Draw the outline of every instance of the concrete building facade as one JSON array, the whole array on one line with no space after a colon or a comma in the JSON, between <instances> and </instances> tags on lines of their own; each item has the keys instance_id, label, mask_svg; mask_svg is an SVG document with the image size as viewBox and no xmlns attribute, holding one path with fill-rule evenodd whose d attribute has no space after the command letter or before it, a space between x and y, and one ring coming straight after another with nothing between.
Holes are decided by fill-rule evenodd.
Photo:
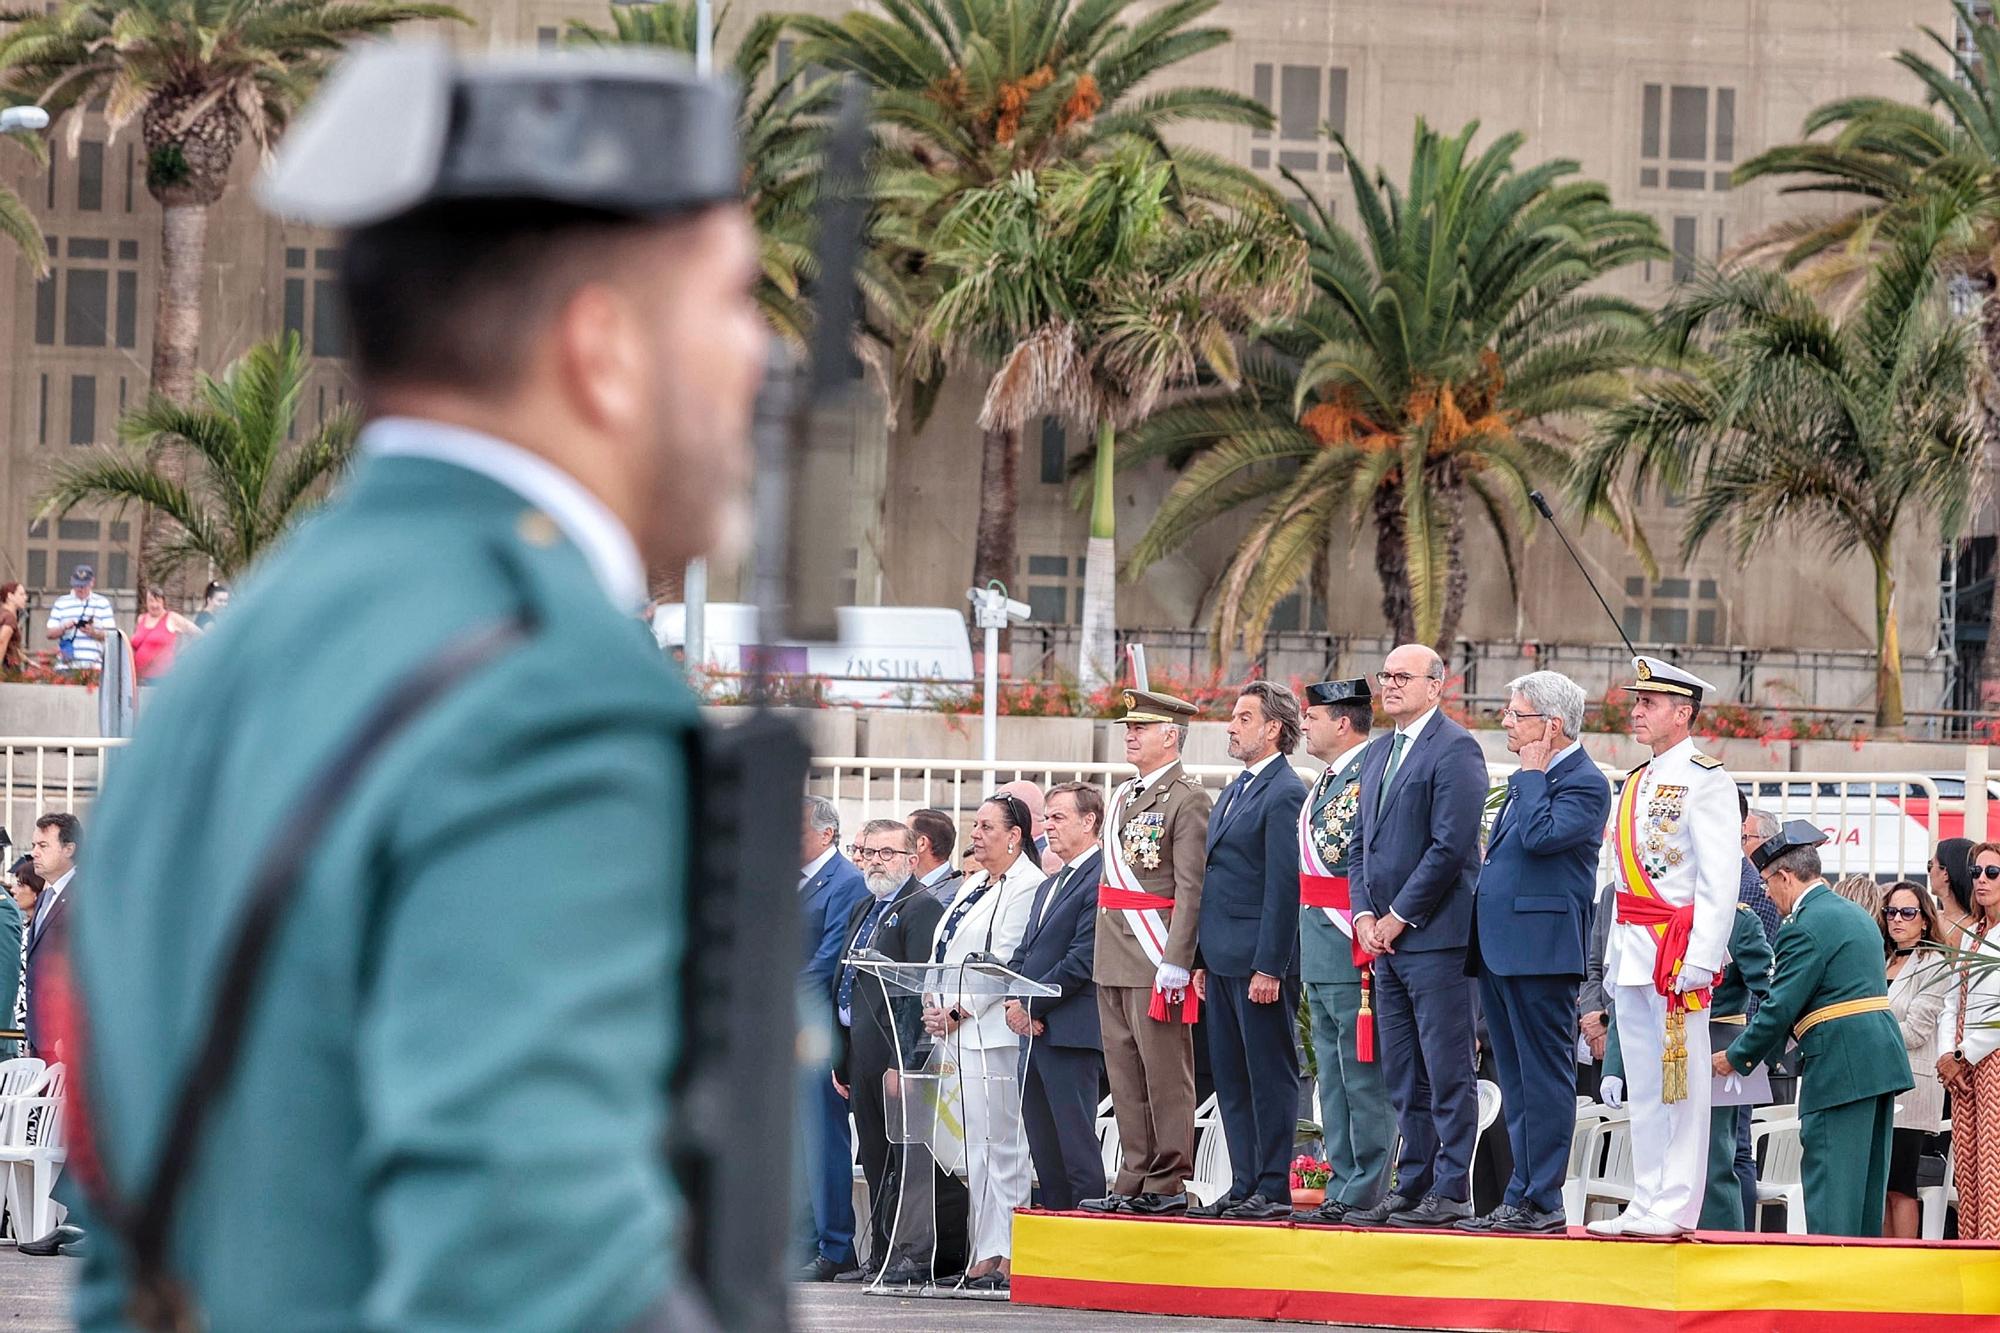
<instances>
[{"instance_id":1,"label":"concrete building facade","mask_svg":"<svg viewBox=\"0 0 2000 1333\"><path fill-rule=\"evenodd\" d=\"M1190 130L1189 139L1271 176L1288 166L1351 218L1350 169L1404 170L1417 117L1447 132L1478 119L1483 139L1517 128L1528 136L1520 161L1573 157L1623 205L1655 215L1676 257L1622 274L1617 290L1658 300L1680 276L1801 207L1772 187L1729 188L1730 169L1769 146L1795 138L1809 109L1838 95L1911 92L1915 84L1886 57L1921 40L1920 24L1951 31L1952 0L1702 0L1608 7L1588 0L1226 0L1213 15L1236 39L1177 68L1177 78L1235 89L1267 102L1279 119L1277 131ZM43 220L55 271L39 283L21 261L0 265L0 431L0 574L52 595L80 559L97 563L106 586L129 587L136 567L136 524L107 514L37 524L32 515L50 459L111 434L119 411L144 393L157 270L159 211L146 194L133 131L115 135L91 113L72 144L58 135L47 168L0 146L0 170ZM1808 649L1853 655L1859 670L1824 703L1842 708L1866 697L1873 616L1866 562L1801 543L1773 547L1741 566L1720 542L1686 563L1672 562L1678 516L1664 497L1645 506L1650 534L1671 563L1652 578L1610 533L1587 531L1578 544L1633 639L1673 649ZM886 426L880 400L866 396L816 454L827 496L849 522L844 589L859 603L959 605L970 577L978 495L978 378L952 383L924 428ZM291 328L316 356L307 422L349 401L331 274L338 240L262 217L239 187L215 211L205 277L202 365L216 369L258 338ZM1018 595L1057 631L1079 618L1088 517L1076 502L1070 472L1089 440L1048 423L1023 433ZM1469 548L1473 587L1462 633L1473 640L1602 643L1615 637L1560 547L1545 536L1529 544L1518 602L1510 596L1492 538L1475 524ZM1221 523L1119 593L1121 626L1183 630L1206 625L1210 589L1241 531ZM1943 677L1921 659L1938 636L1940 544L1932 531L1908 534L1898 561L1900 631L1912 660L1911 706L1934 705ZM602 0L465 0L477 23L452 39L473 46L555 43L569 20L605 21ZM1324 607L1286 604L1276 626L1370 637L1382 631L1370 533L1359 532ZM1123 477L1117 497L1121 548L1130 549L1174 478L1158 465ZM1342 130L1360 163L1346 164L1320 128ZM735 571L719 568L712 595L735 593ZM836 14L849 6L812 0L787 7ZM237 175L246 184L256 161L246 148Z\"/></svg>"}]
</instances>

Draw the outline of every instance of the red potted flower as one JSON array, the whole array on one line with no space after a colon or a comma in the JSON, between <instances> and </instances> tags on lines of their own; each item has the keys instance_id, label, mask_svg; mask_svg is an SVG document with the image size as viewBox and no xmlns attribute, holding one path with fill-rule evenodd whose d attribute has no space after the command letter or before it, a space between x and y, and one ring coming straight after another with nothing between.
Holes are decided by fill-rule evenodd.
<instances>
[{"instance_id":1,"label":"red potted flower","mask_svg":"<svg viewBox=\"0 0 2000 1333\"><path fill-rule=\"evenodd\" d=\"M1330 1166L1326 1160L1305 1155L1293 1158L1289 1170L1289 1184L1292 1202L1295 1208L1305 1209L1318 1207L1324 1200L1325 1188L1330 1177Z\"/></svg>"}]
</instances>

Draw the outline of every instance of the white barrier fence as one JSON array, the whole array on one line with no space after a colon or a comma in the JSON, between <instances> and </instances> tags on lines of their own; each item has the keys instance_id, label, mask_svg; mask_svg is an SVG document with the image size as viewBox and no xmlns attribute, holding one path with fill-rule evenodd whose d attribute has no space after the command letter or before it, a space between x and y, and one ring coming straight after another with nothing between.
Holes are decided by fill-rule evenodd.
<instances>
[{"instance_id":1,"label":"white barrier fence","mask_svg":"<svg viewBox=\"0 0 2000 1333\"><path fill-rule=\"evenodd\" d=\"M1828 831L1830 842L1822 853L1830 878L1863 873L1882 880L1907 877L1923 881L1945 812L1935 780L1921 773L1763 772L1731 773L1753 805L1785 819L1806 818ZM1003 782L1026 779L1045 789L1062 782L1085 781L1109 792L1132 774L1129 766L1110 763L900 759L849 757L814 757L807 790L836 800L849 831L871 818L902 818L917 808L938 808L965 821L983 798ZM0 738L0 824L24 847L36 817L47 810L68 810L85 817L124 741L111 739ZM1235 765L1193 765L1187 771L1215 791L1240 771ZM1510 766L1488 765L1493 782L1503 782ZM1297 765L1309 782L1317 768Z\"/></svg>"}]
</instances>

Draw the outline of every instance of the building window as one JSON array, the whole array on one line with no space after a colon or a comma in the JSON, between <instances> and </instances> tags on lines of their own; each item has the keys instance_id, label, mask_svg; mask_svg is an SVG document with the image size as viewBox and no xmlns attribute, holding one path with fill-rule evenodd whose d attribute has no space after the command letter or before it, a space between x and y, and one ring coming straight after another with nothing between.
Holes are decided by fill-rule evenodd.
<instances>
[{"instance_id":1,"label":"building window","mask_svg":"<svg viewBox=\"0 0 2000 1333\"><path fill-rule=\"evenodd\" d=\"M1723 626L1717 583L1714 579L1664 578L1649 584L1644 578L1627 578L1621 624L1628 638L1659 644L1714 645L1720 643Z\"/></svg>"},{"instance_id":2,"label":"building window","mask_svg":"<svg viewBox=\"0 0 2000 1333\"><path fill-rule=\"evenodd\" d=\"M86 140L79 143L77 149L77 206L80 211L103 211L104 166L105 144L99 141Z\"/></svg>"},{"instance_id":3,"label":"building window","mask_svg":"<svg viewBox=\"0 0 2000 1333\"><path fill-rule=\"evenodd\" d=\"M53 266L49 276L37 282L34 341L39 345L77 348L136 347L139 242L125 239L117 243L117 261L112 261L112 242L105 238L71 237L61 252L54 236L46 240L52 259L61 253L64 262Z\"/></svg>"},{"instance_id":4,"label":"building window","mask_svg":"<svg viewBox=\"0 0 2000 1333\"><path fill-rule=\"evenodd\" d=\"M1300 173L1339 172L1346 166L1339 150L1324 141L1325 132L1346 134L1349 71L1345 68L1257 63L1253 65L1253 97L1271 111L1278 121L1276 131L1258 130L1252 132L1251 167L1270 170L1274 165Z\"/></svg>"},{"instance_id":5,"label":"building window","mask_svg":"<svg viewBox=\"0 0 2000 1333\"><path fill-rule=\"evenodd\" d=\"M1682 282L1693 276L1696 260L1697 218L1676 215L1672 220L1671 234L1673 255L1671 276L1674 283Z\"/></svg>"},{"instance_id":6,"label":"building window","mask_svg":"<svg viewBox=\"0 0 2000 1333\"><path fill-rule=\"evenodd\" d=\"M96 377L91 375L73 375L71 379L69 440L70 445L84 445L96 442L96 414L97 386Z\"/></svg>"},{"instance_id":7,"label":"building window","mask_svg":"<svg viewBox=\"0 0 2000 1333\"><path fill-rule=\"evenodd\" d=\"M1057 418L1043 418L1041 431L1040 479L1042 483L1061 485L1067 478L1068 466L1066 434L1064 426Z\"/></svg>"},{"instance_id":8,"label":"building window","mask_svg":"<svg viewBox=\"0 0 2000 1333\"><path fill-rule=\"evenodd\" d=\"M53 593L65 589L72 570L79 564L90 564L96 569L101 590L131 589L135 555L133 524L124 519L107 520L74 513L53 524L45 520L29 524L24 580L31 590Z\"/></svg>"},{"instance_id":9,"label":"building window","mask_svg":"<svg viewBox=\"0 0 2000 1333\"><path fill-rule=\"evenodd\" d=\"M1642 188L1681 191L1727 191L1730 187L1730 166L1735 159L1735 88L1647 83L1642 88L1639 183Z\"/></svg>"},{"instance_id":10,"label":"building window","mask_svg":"<svg viewBox=\"0 0 2000 1333\"><path fill-rule=\"evenodd\" d=\"M537 32L537 47L542 50L554 50L559 44L560 33L558 29L554 27L538 27Z\"/></svg>"},{"instance_id":11,"label":"building window","mask_svg":"<svg viewBox=\"0 0 2000 1333\"><path fill-rule=\"evenodd\" d=\"M340 305L337 276L342 252L336 248L320 248L310 251L303 247L290 247L285 250L286 275L283 291L283 323L285 331L299 336L309 355L337 358L347 356L347 336Z\"/></svg>"},{"instance_id":12,"label":"building window","mask_svg":"<svg viewBox=\"0 0 2000 1333\"><path fill-rule=\"evenodd\" d=\"M1031 610L1031 619L1038 623L1059 624L1074 623L1082 619L1083 599L1082 579L1086 562L1080 558L1072 562L1067 556L1031 555L1027 557L1027 600ZM1074 618L1069 612L1073 600Z\"/></svg>"}]
</instances>

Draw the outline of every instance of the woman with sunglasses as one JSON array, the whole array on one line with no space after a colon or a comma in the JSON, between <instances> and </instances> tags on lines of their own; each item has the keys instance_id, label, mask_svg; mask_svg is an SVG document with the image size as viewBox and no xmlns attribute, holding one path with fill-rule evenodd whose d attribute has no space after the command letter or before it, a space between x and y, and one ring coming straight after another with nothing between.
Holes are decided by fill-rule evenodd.
<instances>
[{"instance_id":1,"label":"woman with sunglasses","mask_svg":"<svg viewBox=\"0 0 2000 1333\"><path fill-rule=\"evenodd\" d=\"M1030 811L1018 795L1001 791L980 804L972 824L969 851L976 866L936 929L930 961L947 970L945 992L925 996L924 1029L939 1042L941 1062L962 1072L964 1119L972 1262L966 1271L968 1288L1002 1293L1010 1289L1012 1211L1028 1202L1031 1181L1029 1156L1019 1114L1018 1065L1021 1038L1007 1027L1003 996L983 993L985 984L950 990L951 972L980 953L1002 961L1012 958L1025 935L1034 897L1044 878L1032 844Z\"/></svg>"},{"instance_id":2,"label":"woman with sunglasses","mask_svg":"<svg viewBox=\"0 0 2000 1333\"><path fill-rule=\"evenodd\" d=\"M1918 1160L1926 1143L1942 1130L1944 1096L1933 1059L1949 974L1940 949L1940 926L1928 893L1915 882L1901 881L1885 887L1878 919L1883 933L1890 1010L1901 1028L1910 1060L1914 1088L1897 1099L1888 1180L1884 1235L1912 1239L1919 1235Z\"/></svg>"},{"instance_id":3,"label":"woman with sunglasses","mask_svg":"<svg viewBox=\"0 0 2000 1333\"><path fill-rule=\"evenodd\" d=\"M1939 909L1941 943L1951 948L1963 948L1976 927L1969 855L1974 844L1970 839L1956 837L1940 840L1929 864L1929 883Z\"/></svg>"},{"instance_id":4,"label":"woman with sunglasses","mask_svg":"<svg viewBox=\"0 0 2000 1333\"><path fill-rule=\"evenodd\" d=\"M1943 1087L1951 1096L1957 1186L1959 1193L1959 1234L1962 1239L2000 1239L2000 929L2000 841L1974 844L1969 855L1973 914L1945 996L1944 1022L1940 1022L1936 1068Z\"/></svg>"}]
</instances>

